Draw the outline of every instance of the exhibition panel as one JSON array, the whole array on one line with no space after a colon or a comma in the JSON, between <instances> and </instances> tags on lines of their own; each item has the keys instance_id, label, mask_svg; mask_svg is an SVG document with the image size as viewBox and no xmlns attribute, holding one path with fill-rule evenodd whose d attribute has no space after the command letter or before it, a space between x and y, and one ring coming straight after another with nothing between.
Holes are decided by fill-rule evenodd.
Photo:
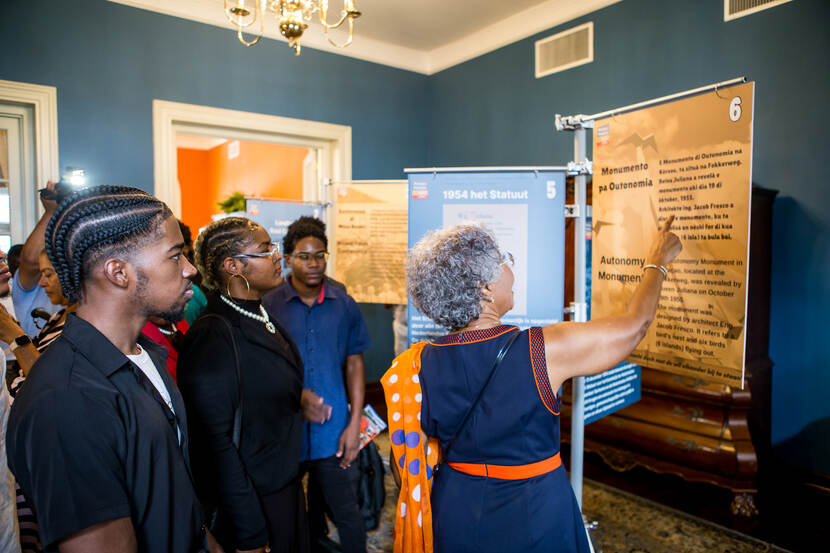
<instances>
[{"instance_id":1,"label":"exhibition panel","mask_svg":"<svg viewBox=\"0 0 830 553\"><path fill-rule=\"evenodd\" d=\"M565 167L517 167L513 168L450 168L406 169L409 176L409 244L410 248L429 231L468 221L480 222L493 231L503 251L511 253L515 261L514 308L501 320L505 324L512 324L524 328L547 325L563 320L564 269ZM444 330L411 307L408 316L410 344L444 335Z\"/></svg>"}]
</instances>

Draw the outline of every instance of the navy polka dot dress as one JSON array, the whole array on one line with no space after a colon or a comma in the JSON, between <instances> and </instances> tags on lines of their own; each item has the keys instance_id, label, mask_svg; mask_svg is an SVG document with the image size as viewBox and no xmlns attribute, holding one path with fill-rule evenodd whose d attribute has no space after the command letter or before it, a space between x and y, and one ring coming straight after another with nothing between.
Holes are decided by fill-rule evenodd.
<instances>
[{"instance_id":1,"label":"navy polka dot dress","mask_svg":"<svg viewBox=\"0 0 830 553\"><path fill-rule=\"evenodd\" d=\"M436 473L431 498L435 551L439 553L552 553L589 552L589 547L580 512L564 466L531 478L506 479L466 474L444 463ZM541 327L520 332L463 430L457 437L446 462L515 466L530 464L557 456L560 446L559 410L560 399L548 382ZM516 327L500 326L494 328L444 336L422 350L420 379L423 392L421 418L422 427L426 435L439 438L444 449L456 433L465 414L483 386L499 351Z\"/></svg>"}]
</instances>

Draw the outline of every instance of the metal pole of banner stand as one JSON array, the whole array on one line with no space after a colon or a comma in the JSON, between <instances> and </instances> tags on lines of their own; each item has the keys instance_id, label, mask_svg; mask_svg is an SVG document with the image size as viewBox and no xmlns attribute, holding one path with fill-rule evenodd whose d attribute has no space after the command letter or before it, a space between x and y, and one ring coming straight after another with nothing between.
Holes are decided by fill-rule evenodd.
<instances>
[{"instance_id":1,"label":"metal pole of banner stand","mask_svg":"<svg viewBox=\"0 0 830 553\"><path fill-rule=\"evenodd\" d=\"M697 88L626 106L591 115L579 115L574 117L581 123L585 123L611 116L619 115L632 111L685 98L691 96L704 93L710 91L716 91L747 82L747 77L743 76Z\"/></svg>"},{"instance_id":2,"label":"metal pole of banner stand","mask_svg":"<svg viewBox=\"0 0 830 553\"><path fill-rule=\"evenodd\" d=\"M575 176L574 193L575 210L574 227L574 291L573 320L577 322L587 322L586 295L586 246L585 242L587 206L586 191L586 173L581 171ZM580 508L582 507L583 459L584 449L584 409L585 377L575 377L573 381L573 389L571 420L571 447L570 480ZM581 126L574 133L574 161L579 163L586 159L586 129Z\"/></svg>"},{"instance_id":3,"label":"metal pole of banner stand","mask_svg":"<svg viewBox=\"0 0 830 553\"><path fill-rule=\"evenodd\" d=\"M333 180L330 178L324 178L321 183L320 190L321 220L325 222L327 232L330 242L334 247L330 247L329 259L326 270L326 275L333 278L335 273L337 258L337 249L335 245L337 244L336 231L336 226L333 220L328 220L332 212L328 209L331 205L329 196L336 197L332 192Z\"/></svg>"},{"instance_id":4,"label":"metal pole of banner stand","mask_svg":"<svg viewBox=\"0 0 830 553\"><path fill-rule=\"evenodd\" d=\"M557 114L556 119L556 130L570 130L574 132L574 161L569 163L567 169L568 174L574 175L574 204L566 205L566 217L574 219L574 300L566 311L572 315L572 320L576 322L587 322L586 285L586 232L588 212L586 189L587 175L592 173L592 162L586 158L586 145L588 129L594 127L592 122L582 123L581 116L563 118ZM571 436L571 448L570 481L580 509L582 509L582 500L584 437L585 377L574 377L572 383ZM594 549L588 530L596 527L596 523L588 522L583 515L590 551L594 553Z\"/></svg>"}]
</instances>

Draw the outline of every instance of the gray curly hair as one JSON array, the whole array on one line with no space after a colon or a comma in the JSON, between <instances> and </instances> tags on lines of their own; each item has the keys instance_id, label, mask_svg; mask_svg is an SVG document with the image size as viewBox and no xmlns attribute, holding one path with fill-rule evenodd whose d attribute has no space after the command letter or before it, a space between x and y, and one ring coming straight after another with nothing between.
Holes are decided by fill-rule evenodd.
<instances>
[{"instance_id":1,"label":"gray curly hair","mask_svg":"<svg viewBox=\"0 0 830 553\"><path fill-rule=\"evenodd\" d=\"M490 230L478 223L463 223L428 233L412 249L406 258L407 291L415 307L439 325L452 331L461 330L480 315L481 305L481 287L496 280L500 273L501 257L496 238Z\"/></svg>"}]
</instances>

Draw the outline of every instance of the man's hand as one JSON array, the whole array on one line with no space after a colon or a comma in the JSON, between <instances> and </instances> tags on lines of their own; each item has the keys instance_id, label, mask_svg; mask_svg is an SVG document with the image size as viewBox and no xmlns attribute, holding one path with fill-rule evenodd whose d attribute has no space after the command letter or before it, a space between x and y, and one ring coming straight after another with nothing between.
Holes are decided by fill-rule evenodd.
<instances>
[{"instance_id":1,"label":"man's hand","mask_svg":"<svg viewBox=\"0 0 830 553\"><path fill-rule=\"evenodd\" d=\"M48 223L57 208L57 202L53 199L46 199L41 194L40 199L45 211L25 242L20 255L20 264L15 276L24 290L30 290L37 286L41 276L39 266L39 257L45 246L45 231ZM54 193L55 182L49 181L45 188ZM28 317L28 313L17 313L24 319Z\"/></svg>"},{"instance_id":2,"label":"man's hand","mask_svg":"<svg viewBox=\"0 0 830 553\"><path fill-rule=\"evenodd\" d=\"M340 458L340 467L344 469L349 467L356 458L359 451L359 433L360 429L359 424L349 424L341 434L338 441L338 447L336 457Z\"/></svg>"},{"instance_id":3,"label":"man's hand","mask_svg":"<svg viewBox=\"0 0 830 553\"><path fill-rule=\"evenodd\" d=\"M46 198L41 193L40 200L46 213L50 214L54 213L57 208L57 202L54 198L53 194L54 194L55 182L50 180L47 184L46 189L50 191L52 194L47 195L53 199Z\"/></svg>"},{"instance_id":4,"label":"man's hand","mask_svg":"<svg viewBox=\"0 0 830 553\"><path fill-rule=\"evenodd\" d=\"M302 390L301 403L301 411L302 415L307 421L322 424L331 419L332 407L324 402L323 398L319 396L310 389L305 388Z\"/></svg>"}]
</instances>

